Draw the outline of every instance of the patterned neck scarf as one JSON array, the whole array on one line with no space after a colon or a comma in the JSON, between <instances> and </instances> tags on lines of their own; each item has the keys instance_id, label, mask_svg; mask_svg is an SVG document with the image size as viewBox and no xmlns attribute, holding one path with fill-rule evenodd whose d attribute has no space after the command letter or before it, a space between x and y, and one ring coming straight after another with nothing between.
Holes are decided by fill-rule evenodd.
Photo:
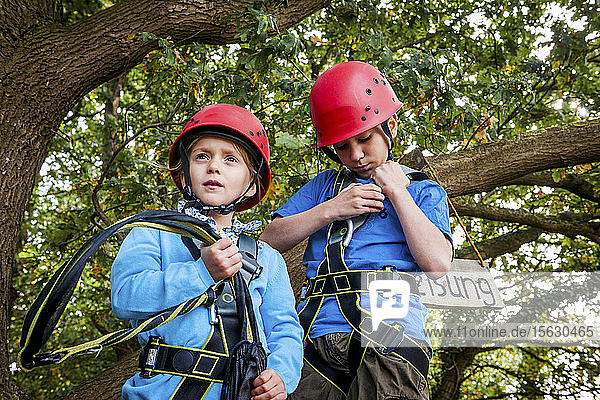
<instances>
[{"instance_id":1,"label":"patterned neck scarf","mask_svg":"<svg viewBox=\"0 0 600 400\"><path fill-rule=\"evenodd\" d=\"M190 207L184 210L184 208L186 201L182 200L178 202L178 212L182 212L209 224L214 231L221 237L227 237L235 244L237 244L238 238L240 233L255 232L262 224L262 222L257 220L247 223L243 223L236 219L232 219L232 225L224 227L221 229L217 229L216 221L211 217L201 214L196 208ZM262 243L258 241L259 251L262 247Z\"/></svg>"}]
</instances>

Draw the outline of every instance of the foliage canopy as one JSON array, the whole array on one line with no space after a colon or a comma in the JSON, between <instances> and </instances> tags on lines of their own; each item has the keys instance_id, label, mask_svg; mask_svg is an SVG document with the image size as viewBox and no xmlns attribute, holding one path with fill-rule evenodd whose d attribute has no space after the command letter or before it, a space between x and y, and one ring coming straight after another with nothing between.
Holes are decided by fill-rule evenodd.
<instances>
[{"instance_id":1,"label":"foliage canopy","mask_svg":"<svg viewBox=\"0 0 600 400\"><path fill-rule=\"evenodd\" d=\"M313 80L330 65L347 60L362 60L378 66L388 77L404 105L400 114L402 134L395 149L398 158L417 146L433 157L598 115L600 104L600 18L595 1L466 1L338 0L288 31L279 31L271 12L279 3L258 1L242 13L253 17L254 24L240 27L238 45L219 46L195 44L180 46L170 40L139 31L137 39L158 41L161 49L148 55L142 64L88 94L68 115L57 134L31 200L23 229L15 283L16 297L10 340L12 354L17 354L19 322L50 274L96 231L121 218L150 208L173 208L179 196L165 168L169 146L189 116L202 107L215 102L233 103L250 108L266 126L272 147L273 184L265 201L240 218L268 220L267 215L318 172L333 165L315 149L307 102ZM481 351L468 365L458 391L460 399L505 396L511 398L538 398L560 392L577 397L581 392L598 393L598 353L592 349L505 349ZM461 200L498 208L521 209L536 215L560 216L598 225L600 195L599 164L588 164L539 174L537 183L505 186ZM117 240L107 243L89 265L72 304L61 321L60 345L70 345L126 325L112 317L109 300L110 264L119 248ZM491 253L495 268L502 270L597 270L598 242L586 237L540 231L507 253ZM80 357L67 364L27 374L15 371L17 380L39 398L58 397L136 347L134 343L128 348L103 353L96 359ZM501 220L469 217L468 206L463 212L469 232L478 241L505 237L530 228ZM66 26L112 5L114 1L62 1L62 21ZM436 353L432 377L432 392L444 384L442 373L459 354L461 349ZM560 185L568 180L577 180L586 191Z\"/></svg>"}]
</instances>

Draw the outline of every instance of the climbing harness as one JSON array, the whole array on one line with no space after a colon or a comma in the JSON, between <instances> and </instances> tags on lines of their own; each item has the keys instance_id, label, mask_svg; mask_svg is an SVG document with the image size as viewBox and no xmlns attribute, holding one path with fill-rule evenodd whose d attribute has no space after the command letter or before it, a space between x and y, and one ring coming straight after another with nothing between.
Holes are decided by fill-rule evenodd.
<instances>
[{"instance_id":1,"label":"climbing harness","mask_svg":"<svg viewBox=\"0 0 600 400\"><path fill-rule=\"evenodd\" d=\"M138 367L142 377L149 378L159 373L166 373L184 377L172 398L176 400L196 399L206 393L214 383L222 383L222 397L229 393L234 393L237 397L229 398L250 398L244 394L244 387L252 388L246 384L253 381L266 366L266 355L263 348L258 342L258 334L251 300L246 283L260 276L262 269L256 262L258 248L256 240L242 232L238 238L238 247L243 258L249 262L244 263L240 273L223 282L216 299L209 307L211 330L208 338L202 348L189 348L165 344L160 337L152 336L140 354ZM195 261L201 257L200 250L191 237L182 236L182 240ZM243 374L250 375L249 379L241 379L242 383L238 382ZM236 369L242 372L231 374Z\"/></svg>"},{"instance_id":2,"label":"climbing harness","mask_svg":"<svg viewBox=\"0 0 600 400\"><path fill-rule=\"evenodd\" d=\"M215 382L224 383L223 390L229 393L235 393L249 384L266 366L266 355L260 343L251 299L246 282L258 277L262 270L256 260L258 248L255 239L241 233L238 243L242 257L242 272L211 286L202 294L161 312L142 322L137 327L120 330L82 344L45 353L39 353L48 340L73 293L87 261L100 245L116 232L133 227L145 227L163 230L179 234L196 261L201 255L193 240L197 240L204 245L214 244L220 238L207 223L179 212L162 210L153 210L143 212L122 220L95 235L84 244L73 257L62 265L44 287L27 314L22 328L21 349L18 356L19 365L26 371L39 366L59 363L76 354L97 354L104 349L126 341L141 333L155 329L201 306L209 308L211 331L208 339L200 349L175 346L164 343L160 337L151 336L140 354L139 362L140 376L148 378L158 373L168 373L184 377L172 398L178 400L188 400L206 393ZM226 374L237 369L238 373L230 377Z\"/></svg>"},{"instance_id":3,"label":"climbing harness","mask_svg":"<svg viewBox=\"0 0 600 400\"><path fill-rule=\"evenodd\" d=\"M409 283L412 295L419 295L416 281L413 275L399 271L393 266L385 266L380 270L349 270L344 259L345 250L350 243L353 233L363 225L370 215L364 214L347 220L333 222L328 228L325 258L319 266L315 277L307 279L302 289L302 299L307 301L299 312L299 319L304 331L305 361L342 392L346 394L356 372L361 363L367 347L360 344L367 343L383 354L396 353L412 364L423 377L427 376L429 354L422 344L409 337L404 335L404 328L399 322L389 323L382 320L377 329L373 329L371 313L360 306L360 293L367 291L362 288L362 277L366 276L367 285L376 280L404 280ZM309 334L325 298L329 296L334 297L344 318L353 329L349 340L348 357L350 365L350 374L328 367L326 363L317 353ZM336 175L332 190L332 198L341 192L346 186L355 181L354 176L348 169L341 168ZM426 174L402 166L405 173L413 183L427 178Z\"/></svg>"}]
</instances>

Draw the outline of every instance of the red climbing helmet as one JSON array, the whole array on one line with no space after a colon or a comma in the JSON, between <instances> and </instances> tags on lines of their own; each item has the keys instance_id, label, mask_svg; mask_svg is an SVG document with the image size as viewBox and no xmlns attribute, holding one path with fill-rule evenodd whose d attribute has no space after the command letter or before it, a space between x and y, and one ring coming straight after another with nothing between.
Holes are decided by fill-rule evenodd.
<instances>
[{"instance_id":1,"label":"red climbing helmet","mask_svg":"<svg viewBox=\"0 0 600 400\"><path fill-rule=\"evenodd\" d=\"M313 86L310 94L309 105L312 120L317 136L317 147L323 147L340 142L377 126L388 120L402 106L394 92L389 81L380 73L378 69L366 63L358 61L348 61L333 66L320 75Z\"/></svg>"},{"instance_id":2,"label":"red climbing helmet","mask_svg":"<svg viewBox=\"0 0 600 400\"><path fill-rule=\"evenodd\" d=\"M180 160L180 143L189 143L187 138L195 138L204 134L212 136L224 137L242 145L249 153L250 157L256 164L262 189L253 196L237 206L237 212L250 208L259 202L266 193L271 182L271 172L269 164L270 152L268 140L265 129L256 116L244 108L229 104L215 104L203 108L192 117L185 126L182 132L172 144L169 155L169 166L172 178L180 191L184 192L178 172L174 169Z\"/></svg>"}]
</instances>

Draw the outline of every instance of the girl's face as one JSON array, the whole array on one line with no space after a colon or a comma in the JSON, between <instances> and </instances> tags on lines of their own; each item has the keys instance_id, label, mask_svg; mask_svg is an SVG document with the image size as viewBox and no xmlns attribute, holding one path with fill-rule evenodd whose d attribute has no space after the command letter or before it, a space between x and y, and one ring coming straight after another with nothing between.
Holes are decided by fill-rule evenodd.
<instances>
[{"instance_id":1,"label":"girl's face","mask_svg":"<svg viewBox=\"0 0 600 400\"><path fill-rule=\"evenodd\" d=\"M232 141L222 138L210 136L203 136L192 147L189 157L192 189L197 196L204 204L212 206L226 205L231 203L243 194L248 188L252 180L251 172L244 159L239 148ZM252 197L256 192L256 184L246 193L244 197Z\"/></svg>"}]
</instances>

